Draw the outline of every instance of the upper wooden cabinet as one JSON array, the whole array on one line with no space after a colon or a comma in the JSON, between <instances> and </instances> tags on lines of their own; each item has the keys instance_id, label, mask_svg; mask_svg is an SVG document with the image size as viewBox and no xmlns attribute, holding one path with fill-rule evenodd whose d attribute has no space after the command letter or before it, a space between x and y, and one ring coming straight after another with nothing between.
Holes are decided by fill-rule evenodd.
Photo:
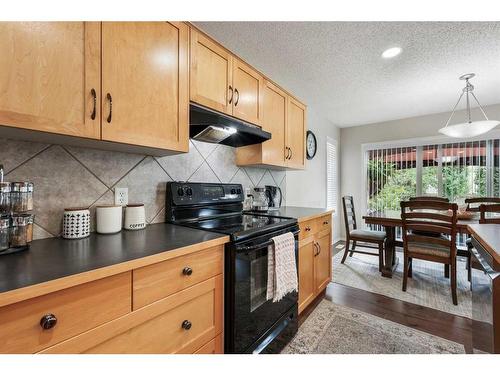
<instances>
[{"instance_id":1,"label":"upper wooden cabinet","mask_svg":"<svg viewBox=\"0 0 500 375\"><path fill-rule=\"evenodd\" d=\"M261 74L234 56L214 41L192 28L191 32L190 55L190 99L194 102L254 124L260 125L262 116L262 90L264 81Z\"/></svg>"},{"instance_id":2,"label":"upper wooden cabinet","mask_svg":"<svg viewBox=\"0 0 500 375\"><path fill-rule=\"evenodd\" d=\"M262 111L262 129L271 133L273 138L260 144L252 145L238 148L236 154L236 163L239 165L270 165L282 167L286 167L285 150L285 141L286 127L288 95L282 90L269 81L265 81L263 86L262 95L263 100Z\"/></svg>"},{"instance_id":3,"label":"upper wooden cabinet","mask_svg":"<svg viewBox=\"0 0 500 375\"><path fill-rule=\"evenodd\" d=\"M291 97L289 97L288 104L288 110L286 138L286 144L288 148L286 159L286 165L291 168L298 169L303 169L305 166L305 145L306 123L306 108L302 103Z\"/></svg>"},{"instance_id":4,"label":"upper wooden cabinet","mask_svg":"<svg viewBox=\"0 0 500 375\"><path fill-rule=\"evenodd\" d=\"M126 150L141 147L140 151L146 153L150 150L156 154L183 151L188 152L189 108L189 28L185 23L167 22L14 22L0 24L0 126L18 128L107 141L122 144L119 149ZM113 148L113 143L95 142L87 145L94 147Z\"/></svg>"},{"instance_id":5,"label":"upper wooden cabinet","mask_svg":"<svg viewBox=\"0 0 500 375\"><path fill-rule=\"evenodd\" d=\"M195 102L221 112L232 115L232 105L231 96L233 95L232 82L232 55L226 50L202 34L191 28L190 57L190 99Z\"/></svg>"},{"instance_id":6,"label":"upper wooden cabinet","mask_svg":"<svg viewBox=\"0 0 500 375\"><path fill-rule=\"evenodd\" d=\"M0 125L96 139L100 138L100 43L100 23L92 22L0 22Z\"/></svg>"},{"instance_id":7,"label":"upper wooden cabinet","mask_svg":"<svg viewBox=\"0 0 500 375\"><path fill-rule=\"evenodd\" d=\"M103 140L188 152L188 110L189 106L188 87L188 26L182 23L156 22L103 22L102 27L102 97L103 101L102 134Z\"/></svg>"}]
</instances>

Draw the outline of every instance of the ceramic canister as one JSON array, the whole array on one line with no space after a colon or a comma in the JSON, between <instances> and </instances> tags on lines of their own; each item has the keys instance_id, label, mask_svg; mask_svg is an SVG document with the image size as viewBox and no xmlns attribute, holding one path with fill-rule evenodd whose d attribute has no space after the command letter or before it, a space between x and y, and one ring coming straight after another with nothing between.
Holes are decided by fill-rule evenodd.
<instances>
[{"instance_id":1,"label":"ceramic canister","mask_svg":"<svg viewBox=\"0 0 500 375\"><path fill-rule=\"evenodd\" d=\"M66 239L79 239L87 237L90 235L90 211L86 208L65 208L63 216L63 224L62 237Z\"/></svg>"},{"instance_id":2,"label":"ceramic canister","mask_svg":"<svg viewBox=\"0 0 500 375\"><path fill-rule=\"evenodd\" d=\"M122 206L118 205L112 205L108 206L96 206L96 229L97 233L104 234L108 234L117 233L121 231L122 225Z\"/></svg>"},{"instance_id":3,"label":"ceramic canister","mask_svg":"<svg viewBox=\"0 0 500 375\"><path fill-rule=\"evenodd\" d=\"M130 204L126 206L125 213L124 228L128 230L135 230L144 229L146 226L145 213L145 209L144 204Z\"/></svg>"}]
</instances>

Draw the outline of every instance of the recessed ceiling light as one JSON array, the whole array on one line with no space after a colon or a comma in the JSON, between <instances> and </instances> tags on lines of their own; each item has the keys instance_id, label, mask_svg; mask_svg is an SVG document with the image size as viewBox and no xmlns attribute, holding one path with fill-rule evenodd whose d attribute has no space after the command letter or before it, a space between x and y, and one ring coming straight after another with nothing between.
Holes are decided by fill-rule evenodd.
<instances>
[{"instance_id":1,"label":"recessed ceiling light","mask_svg":"<svg viewBox=\"0 0 500 375\"><path fill-rule=\"evenodd\" d=\"M400 47L393 47L386 50L382 53L382 57L388 59L388 58L392 58L400 54L402 50Z\"/></svg>"}]
</instances>

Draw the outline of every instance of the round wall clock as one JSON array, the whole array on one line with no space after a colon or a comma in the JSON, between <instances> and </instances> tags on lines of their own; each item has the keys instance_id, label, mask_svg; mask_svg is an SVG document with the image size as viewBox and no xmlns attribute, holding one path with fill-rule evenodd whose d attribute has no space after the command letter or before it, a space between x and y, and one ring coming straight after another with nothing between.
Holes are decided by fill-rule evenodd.
<instances>
[{"instance_id":1,"label":"round wall clock","mask_svg":"<svg viewBox=\"0 0 500 375\"><path fill-rule=\"evenodd\" d=\"M317 150L317 141L315 136L313 132L309 130L306 133L306 156L308 160L312 160L315 155Z\"/></svg>"}]
</instances>

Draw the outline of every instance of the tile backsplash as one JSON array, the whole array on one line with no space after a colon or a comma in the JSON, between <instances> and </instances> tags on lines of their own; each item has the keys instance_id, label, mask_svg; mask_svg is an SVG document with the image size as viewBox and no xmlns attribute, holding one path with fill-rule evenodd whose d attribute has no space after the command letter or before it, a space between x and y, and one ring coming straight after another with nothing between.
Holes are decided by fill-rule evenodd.
<instances>
[{"instance_id":1,"label":"tile backsplash","mask_svg":"<svg viewBox=\"0 0 500 375\"><path fill-rule=\"evenodd\" d=\"M235 149L227 146L199 142L191 140L189 153L163 157L155 157L117 152L13 140L0 138L0 164L4 165L6 181L33 181L35 186L34 199L35 224L34 229L35 239L59 236L61 232L62 217L64 208L73 207L89 207L94 216L95 206L114 203L114 187L125 187L129 188L129 203L140 202L145 204L147 221L153 223L164 222L165 189L167 181L176 180L199 182L241 183L245 187L268 185L277 185L281 187L284 201L286 197L285 172L258 168L236 167L235 162ZM93 227L96 221L92 219Z\"/></svg>"}]
</instances>

